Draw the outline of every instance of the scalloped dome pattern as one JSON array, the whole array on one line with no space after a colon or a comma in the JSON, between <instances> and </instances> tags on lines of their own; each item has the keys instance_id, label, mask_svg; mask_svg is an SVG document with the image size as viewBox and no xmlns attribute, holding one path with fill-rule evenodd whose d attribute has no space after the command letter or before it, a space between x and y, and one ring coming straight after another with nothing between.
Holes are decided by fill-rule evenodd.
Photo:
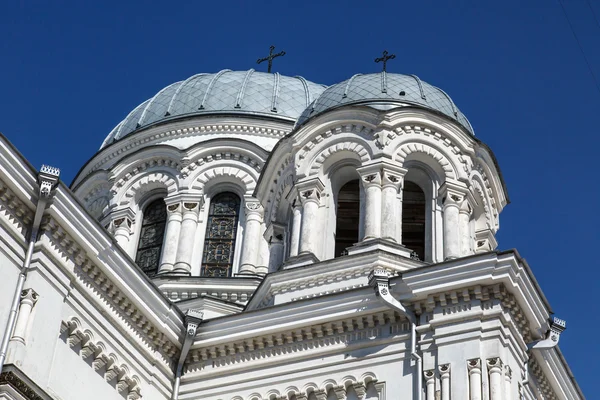
<instances>
[{"instance_id":1,"label":"scalloped dome pattern","mask_svg":"<svg viewBox=\"0 0 600 400\"><path fill-rule=\"evenodd\" d=\"M298 120L297 125L301 125L305 123L311 118L332 109L346 105L356 105L376 101L376 102L387 101L412 104L440 112L461 124L469 133L474 134L471 124L455 105L451 98L442 90L438 88L420 80L417 76L383 72L368 74L357 74L347 80L329 87L304 111Z\"/></svg>"},{"instance_id":2,"label":"scalloped dome pattern","mask_svg":"<svg viewBox=\"0 0 600 400\"><path fill-rule=\"evenodd\" d=\"M183 81L177 82L166 87L134 109L124 120L115 127L102 144L103 148L118 140L146 127L169 120L185 117L205 114L226 113L244 114L279 118L294 123L310 103L325 90L326 86L313 83L301 77L289 77L274 73L262 73L251 69L247 71L237 71L225 70L212 74L197 74Z\"/></svg>"}]
</instances>

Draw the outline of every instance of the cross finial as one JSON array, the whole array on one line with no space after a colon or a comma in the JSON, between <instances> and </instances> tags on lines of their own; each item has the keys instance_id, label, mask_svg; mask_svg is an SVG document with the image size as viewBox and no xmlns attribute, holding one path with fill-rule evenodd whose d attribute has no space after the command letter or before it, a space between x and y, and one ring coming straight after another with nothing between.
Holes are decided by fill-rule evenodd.
<instances>
[{"instance_id":1,"label":"cross finial","mask_svg":"<svg viewBox=\"0 0 600 400\"><path fill-rule=\"evenodd\" d=\"M383 57L377 58L375 60L376 63L383 62L383 71L386 72L386 65L388 60L395 59L396 55L394 54L388 55L388 51L384 49L383 53Z\"/></svg>"},{"instance_id":2,"label":"cross finial","mask_svg":"<svg viewBox=\"0 0 600 400\"><path fill-rule=\"evenodd\" d=\"M270 52L268 57L258 59L256 64L259 64L265 61L268 61L268 70L269 74L271 72L273 59L277 57L283 56L287 53L284 51L282 51L276 54L272 54L275 48L275 46L271 45L270 48Z\"/></svg>"}]
</instances>

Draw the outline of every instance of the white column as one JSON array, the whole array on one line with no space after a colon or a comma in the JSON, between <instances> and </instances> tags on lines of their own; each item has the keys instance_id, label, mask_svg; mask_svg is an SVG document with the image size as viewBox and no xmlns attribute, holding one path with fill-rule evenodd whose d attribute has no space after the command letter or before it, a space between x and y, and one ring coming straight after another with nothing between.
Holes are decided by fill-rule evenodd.
<instances>
[{"instance_id":1,"label":"white column","mask_svg":"<svg viewBox=\"0 0 600 400\"><path fill-rule=\"evenodd\" d=\"M173 269L173 272L189 275L191 272L191 261L195 244L194 240L198 221L198 216L200 205L198 202L183 202L182 215L182 219L176 256L176 262Z\"/></svg>"},{"instance_id":2,"label":"white column","mask_svg":"<svg viewBox=\"0 0 600 400\"><path fill-rule=\"evenodd\" d=\"M450 400L450 364L445 364L438 367L440 375L441 385L441 400Z\"/></svg>"},{"instance_id":3,"label":"white column","mask_svg":"<svg viewBox=\"0 0 600 400\"><path fill-rule=\"evenodd\" d=\"M399 171L384 167L382 170L382 201L381 208L382 212L381 219L381 238L397 242L400 237L401 227L401 215L400 202L398 198L398 193L402 185L404 175L406 170Z\"/></svg>"},{"instance_id":4,"label":"white column","mask_svg":"<svg viewBox=\"0 0 600 400\"><path fill-rule=\"evenodd\" d=\"M459 222L460 244L461 252L460 250L460 255L464 257L472 254L472 250L473 245L471 242L470 231L470 227L469 225L471 217L472 209L467 199L465 199L460 206L459 215Z\"/></svg>"},{"instance_id":5,"label":"white column","mask_svg":"<svg viewBox=\"0 0 600 400\"><path fill-rule=\"evenodd\" d=\"M428 370L423 372L424 374L426 389L426 400L435 400L435 371L433 370Z\"/></svg>"},{"instance_id":6,"label":"white column","mask_svg":"<svg viewBox=\"0 0 600 400\"><path fill-rule=\"evenodd\" d=\"M461 256L461 242L459 224L459 220L460 204L464 201L464 196L461 191L463 188L451 183L445 182L439 190L439 194L443 200L443 236L444 258L445 260L457 258Z\"/></svg>"},{"instance_id":7,"label":"white column","mask_svg":"<svg viewBox=\"0 0 600 400\"><path fill-rule=\"evenodd\" d=\"M25 338L26 330L32 310L34 305L37 301L39 296L33 289L29 288L30 289L24 289L21 293L21 297L17 320L11 340L17 341L25 345Z\"/></svg>"},{"instance_id":8,"label":"white column","mask_svg":"<svg viewBox=\"0 0 600 400\"><path fill-rule=\"evenodd\" d=\"M304 254L311 253L315 255L317 247L317 243L319 226L318 213L320 205L320 196L315 189L310 189L302 192L303 199L302 220L299 247L299 254Z\"/></svg>"},{"instance_id":9,"label":"white column","mask_svg":"<svg viewBox=\"0 0 600 400\"><path fill-rule=\"evenodd\" d=\"M263 217L263 206L255 199L247 199L245 202L245 225L240 267L240 274L256 274L256 268L260 249L261 229L261 225Z\"/></svg>"},{"instance_id":10,"label":"white column","mask_svg":"<svg viewBox=\"0 0 600 400\"><path fill-rule=\"evenodd\" d=\"M319 217L319 210L321 198L324 187L320 180L314 178L314 180L298 183L297 186L299 192L302 205L302 218L299 245L299 255L306 254L311 254L318 258L319 251L319 242L322 238L322 230L323 222Z\"/></svg>"},{"instance_id":11,"label":"white column","mask_svg":"<svg viewBox=\"0 0 600 400\"><path fill-rule=\"evenodd\" d=\"M507 365L505 367L505 371L504 375L505 379L505 400L512 400L512 381L511 383L512 377L512 372L511 368Z\"/></svg>"},{"instance_id":12,"label":"white column","mask_svg":"<svg viewBox=\"0 0 600 400\"><path fill-rule=\"evenodd\" d=\"M489 376L490 394L490 400L502 400L503 383L502 380L502 361L498 357L487 359L487 364Z\"/></svg>"},{"instance_id":13,"label":"white column","mask_svg":"<svg viewBox=\"0 0 600 400\"><path fill-rule=\"evenodd\" d=\"M293 218L291 232L290 247L289 256L292 257L299 255L299 248L301 231L302 217L302 206L300 201L297 199L292 203L293 213Z\"/></svg>"},{"instance_id":14,"label":"white column","mask_svg":"<svg viewBox=\"0 0 600 400\"><path fill-rule=\"evenodd\" d=\"M370 167L358 170L361 175L361 180L365 193L365 205L364 228L364 237L362 241L381 237L381 218L382 198L381 175L380 169L375 170Z\"/></svg>"},{"instance_id":15,"label":"white column","mask_svg":"<svg viewBox=\"0 0 600 400\"><path fill-rule=\"evenodd\" d=\"M113 220L114 236L117 242L121 248L127 252L129 251L129 244L131 233L131 228L132 224L131 220L127 217L121 217Z\"/></svg>"},{"instance_id":16,"label":"white column","mask_svg":"<svg viewBox=\"0 0 600 400\"><path fill-rule=\"evenodd\" d=\"M472 359L467 362L467 366L469 375L469 380L470 400L482 400L482 382L481 359Z\"/></svg>"},{"instance_id":17,"label":"white column","mask_svg":"<svg viewBox=\"0 0 600 400\"><path fill-rule=\"evenodd\" d=\"M159 273L163 273L172 271L175 265L182 222L182 205L178 203L167 205L167 222L165 230L165 234L162 251L161 262L159 270Z\"/></svg>"},{"instance_id":18,"label":"white column","mask_svg":"<svg viewBox=\"0 0 600 400\"><path fill-rule=\"evenodd\" d=\"M266 232L266 238L269 244L269 262L268 271L269 273L277 271L283 263L284 253L284 230L283 226L275 223L271 223Z\"/></svg>"}]
</instances>

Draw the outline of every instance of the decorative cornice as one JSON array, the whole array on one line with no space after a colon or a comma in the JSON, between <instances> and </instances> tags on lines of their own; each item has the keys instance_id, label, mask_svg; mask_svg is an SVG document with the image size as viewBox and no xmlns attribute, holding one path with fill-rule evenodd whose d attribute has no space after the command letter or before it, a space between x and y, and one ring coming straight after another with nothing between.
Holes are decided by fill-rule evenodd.
<instances>
[{"instance_id":1,"label":"decorative cornice","mask_svg":"<svg viewBox=\"0 0 600 400\"><path fill-rule=\"evenodd\" d=\"M249 362L258 359L272 358L295 353L309 349L323 348L339 344L350 345L360 342L386 338L391 338L408 332L410 327L407 321L397 313L389 311L353 318L279 332L191 350L186 363L188 372L202 371L207 368L216 368Z\"/></svg>"},{"instance_id":2,"label":"decorative cornice","mask_svg":"<svg viewBox=\"0 0 600 400\"><path fill-rule=\"evenodd\" d=\"M338 400L345 400L347 395L348 390L353 389L359 399L363 399L367 393L367 389L371 384L378 393L378 398L383 398L382 394L385 386L385 382L379 381L374 373L366 372L358 379L353 376L346 376L338 381L334 379L327 379L319 385L313 382L306 383L301 390L294 386L288 387L282 390L272 389L268 391L263 395L255 392L244 398L247 400L261 400L265 399L274 400L306 400L313 394L317 400L326 400L332 391ZM234 396L230 400L245 400L240 396Z\"/></svg>"},{"instance_id":3,"label":"decorative cornice","mask_svg":"<svg viewBox=\"0 0 600 400\"><path fill-rule=\"evenodd\" d=\"M461 305L465 306L473 300L479 300L484 302L494 298L500 300L504 310L510 313L512 319L521 332L524 341L528 342L532 340L531 332L527 318L515 298L506 288L502 283L490 286L484 286L478 285L460 290L437 293L428 295L426 300L419 301L412 303L417 316L427 312L431 312L438 306L443 308L442 312L445 314L450 314L457 311L456 307Z\"/></svg>"},{"instance_id":4,"label":"decorative cornice","mask_svg":"<svg viewBox=\"0 0 600 400\"><path fill-rule=\"evenodd\" d=\"M11 189L0 180L0 215L12 224L14 228L22 234L25 235L34 216L34 212L27 206L19 198Z\"/></svg>"},{"instance_id":5,"label":"decorative cornice","mask_svg":"<svg viewBox=\"0 0 600 400\"><path fill-rule=\"evenodd\" d=\"M364 125L346 124L341 124L329 128L321 133L315 134L313 138L303 145L303 146L298 152L298 159L301 160L306 158L308 154L313 148L324 140L335 135L343 133L352 133L372 139L374 130ZM343 142L338 144L342 146Z\"/></svg>"},{"instance_id":6,"label":"decorative cornice","mask_svg":"<svg viewBox=\"0 0 600 400\"><path fill-rule=\"evenodd\" d=\"M32 388L33 385L29 383L24 379L20 376L21 374L17 372L9 364L5 370L0 374L0 395L2 392L1 387L5 385L10 387L19 394L26 400L46 400L51 397L45 396L41 396L36 389Z\"/></svg>"},{"instance_id":7,"label":"decorative cornice","mask_svg":"<svg viewBox=\"0 0 600 400\"><path fill-rule=\"evenodd\" d=\"M87 172L86 176L101 168L107 162L142 145L150 145L157 141L162 141L188 135L197 134L228 133L255 135L277 138L281 138L288 134L289 130L284 130L247 125L237 124L208 124L204 125L163 131L158 132L146 137L141 133L136 134L137 139L129 143L123 148L118 148L115 146L114 151L107 154L96 162Z\"/></svg>"},{"instance_id":8,"label":"decorative cornice","mask_svg":"<svg viewBox=\"0 0 600 400\"><path fill-rule=\"evenodd\" d=\"M260 173L264 165L264 161L257 158L251 157L232 148L232 151L221 151L203 155L191 161L188 165L181 169L181 173L184 178L191 175L192 171L205 164L223 160L228 161L237 161L245 164Z\"/></svg>"},{"instance_id":9,"label":"decorative cornice","mask_svg":"<svg viewBox=\"0 0 600 400\"><path fill-rule=\"evenodd\" d=\"M89 288L105 303L112 309L117 319L123 321L125 326L133 333L137 335L146 345L148 350L152 352L158 351L165 356L164 362L169 365L177 351L177 346L171 342L158 326L154 325L129 299L102 271L87 255L86 253L76 242L53 218L49 218L44 227L47 232L47 236L52 245L60 252L62 256L70 260L78 267L75 272L81 283Z\"/></svg>"},{"instance_id":10,"label":"decorative cornice","mask_svg":"<svg viewBox=\"0 0 600 400\"><path fill-rule=\"evenodd\" d=\"M541 367L535 358L531 357L529 361L529 365L530 373L534 375L538 384L539 390L543 393L544 399L551 400L558 400L559 398L554 391L550 383L546 377Z\"/></svg>"},{"instance_id":11,"label":"decorative cornice","mask_svg":"<svg viewBox=\"0 0 600 400\"><path fill-rule=\"evenodd\" d=\"M116 388L119 393L124 393L127 400L137 400L141 398L139 377L130 373L130 367L122 363L117 355L109 351L104 343L94 339L94 334L88 329L84 330L81 323L78 318L73 317L68 320L61 322L61 335L65 335L66 343L72 348L80 354L83 359L92 359L91 366L95 371L99 371L104 367L104 378L108 382L116 379Z\"/></svg>"}]
</instances>

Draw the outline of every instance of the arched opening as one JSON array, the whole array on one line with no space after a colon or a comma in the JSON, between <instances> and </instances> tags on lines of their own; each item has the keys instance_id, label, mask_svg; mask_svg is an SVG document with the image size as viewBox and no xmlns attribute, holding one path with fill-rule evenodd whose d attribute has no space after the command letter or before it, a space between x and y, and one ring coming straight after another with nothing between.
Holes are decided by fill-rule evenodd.
<instances>
[{"instance_id":1,"label":"arched opening","mask_svg":"<svg viewBox=\"0 0 600 400\"><path fill-rule=\"evenodd\" d=\"M234 257L237 229L241 202L239 196L230 192L223 192L211 199L205 237L204 249L202 258L201 275L211 277L227 277L231 276Z\"/></svg>"},{"instance_id":2,"label":"arched opening","mask_svg":"<svg viewBox=\"0 0 600 400\"><path fill-rule=\"evenodd\" d=\"M156 274L158 270L163 242L167 216L164 199L161 198L153 201L144 209L139 240L136 255L136 264L149 276Z\"/></svg>"},{"instance_id":3,"label":"arched opening","mask_svg":"<svg viewBox=\"0 0 600 400\"><path fill-rule=\"evenodd\" d=\"M426 204L426 199L425 194L421 188L416 184L409 181L405 181L403 189L402 198L402 244L408 248L414 251L420 260L425 260Z\"/></svg>"},{"instance_id":4,"label":"arched opening","mask_svg":"<svg viewBox=\"0 0 600 400\"><path fill-rule=\"evenodd\" d=\"M360 185L359 180L351 180L341 187L337 197L336 212L335 252L333 256L338 257L345 254L346 249L359 241L360 213Z\"/></svg>"}]
</instances>

